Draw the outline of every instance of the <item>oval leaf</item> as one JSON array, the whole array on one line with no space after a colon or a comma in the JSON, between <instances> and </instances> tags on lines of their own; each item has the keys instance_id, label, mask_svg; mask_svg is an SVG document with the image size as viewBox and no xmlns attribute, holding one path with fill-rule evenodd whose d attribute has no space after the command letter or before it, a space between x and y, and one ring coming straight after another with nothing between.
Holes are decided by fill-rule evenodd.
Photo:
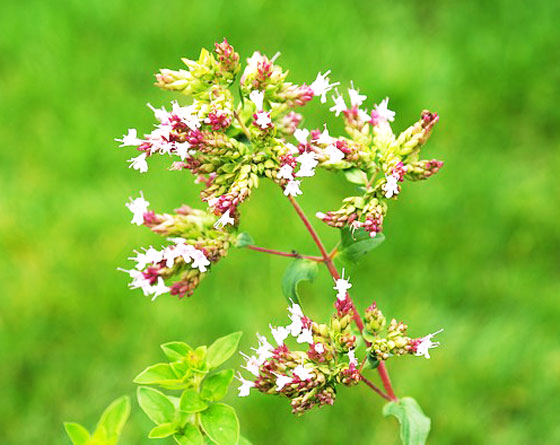
<instances>
[{"instance_id":1,"label":"oval leaf","mask_svg":"<svg viewBox=\"0 0 560 445\"><path fill-rule=\"evenodd\" d=\"M422 411L419 405L413 398L405 397L396 402L390 402L385 405L383 409L383 415L387 417L390 415L396 417L400 425L400 434L403 444L408 445L425 445L431 426L431 421Z\"/></svg>"},{"instance_id":2,"label":"oval leaf","mask_svg":"<svg viewBox=\"0 0 560 445\"><path fill-rule=\"evenodd\" d=\"M139 404L142 409L153 422L159 425L172 422L174 418L175 408L173 404L166 395L159 391L149 387L138 387L137 396Z\"/></svg>"},{"instance_id":3,"label":"oval leaf","mask_svg":"<svg viewBox=\"0 0 560 445\"><path fill-rule=\"evenodd\" d=\"M214 368L220 365L230 358L237 349L242 332L236 332L217 339L208 349L206 357L207 364L210 368Z\"/></svg>"},{"instance_id":4,"label":"oval leaf","mask_svg":"<svg viewBox=\"0 0 560 445\"><path fill-rule=\"evenodd\" d=\"M304 259L297 259L289 265L282 279L282 290L284 295L288 300L298 304L300 304L297 288L300 281L313 281L318 272L318 267L317 262Z\"/></svg>"},{"instance_id":5,"label":"oval leaf","mask_svg":"<svg viewBox=\"0 0 560 445\"><path fill-rule=\"evenodd\" d=\"M361 228L353 230L348 227L344 227L341 231L341 247L337 257L338 258L345 262L353 264L358 262L362 256L363 256L373 249L377 247L385 240L385 236L381 233L377 233L375 237L371 237L365 229Z\"/></svg>"},{"instance_id":6,"label":"oval leaf","mask_svg":"<svg viewBox=\"0 0 560 445\"><path fill-rule=\"evenodd\" d=\"M161 384L172 383L176 381L177 377L171 366L167 363L160 363L148 367L141 372L134 380L134 383L143 384Z\"/></svg>"},{"instance_id":7,"label":"oval leaf","mask_svg":"<svg viewBox=\"0 0 560 445\"><path fill-rule=\"evenodd\" d=\"M227 405L221 403L217 403L212 405L205 411L200 414L201 424L206 434L215 442L219 445L228 445L237 444L239 437L239 424L237 416L234 409Z\"/></svg>"},{"instance_id":8,"label":"oval leaf","mask_svg":"<svg viewBox=\"0 0 560 445\"><path fill-rule=\"evenodd\" d=\"M168 437L172 435L176 432L176 427L172 424L174 423L164 423L153 428L149 433L148 438L163 438Z\"/></svg>"},{"instance_id":9,"label":"oval leaf","mask_svg":"<svg viewBox=\"0 0 560 445\"><path fill-rule=\"evenodd\" d=\"M195 426L191 424L187 424L182 435L177 435L173 436L176 442L182 445L203 445L203 438L202 434L199 429Z\"/></svg>"},{"instance_id":10,"label":"oval leaf","mask_svg":"<svg viewBox=\"0 0 560 445\"><path fill-rule=\"evenodd\" d=\"M201 393L202 398L212 401L217 401L222 399L227 393L230 384L231 384L234 374L233 369L228 369L219 372L205 379L203 382Z\"/></svg>"},{"instance_id":11,"label":"oval leaf","mask_svg":"<svg viewBox=\"0 0 560 445\"><path fill-rule=\"evenodd\" d=\"M185 390L181 396L180 403L180 410L191 413L203 411L208 407L208 403L202 400L199 393L193 390Z\"/></svg>"},{"instance_id":12,"label":"oval leaf","mask_svg":"<svg viewBox=\"0 0 560 445\"><path fill-rule=\"evenodd\" d=\"M168 359L173 362L180 360L186 356L193 349L189 345L183 342L174 341L163 344L160 346Z\"/></svg>"},{"instance_id":13,"label":"oval leaf","mask_svg":"<svg viewBox=\"0 0 560 445\"><path fill-rule=\"evenodd\" d=\"M98 423L97 428L98 429L102 427L105 429L107 436L115 438L119 436L130 414L130 400L128 396L124 396L112 402L104 411Z\"/></svg>"},{"instance_id":14,"label":"oval leaf","mask_svg":"<svg viewBox=\"0 0 560 445\"><path fill-rule=\"evenodd\" d=\"M90 440L90 435L88 431L81 425L77 423L69 422L65 422L64 425L67 434L71 440L73 445L84 445Z\"/></svg>"}]
</instances>

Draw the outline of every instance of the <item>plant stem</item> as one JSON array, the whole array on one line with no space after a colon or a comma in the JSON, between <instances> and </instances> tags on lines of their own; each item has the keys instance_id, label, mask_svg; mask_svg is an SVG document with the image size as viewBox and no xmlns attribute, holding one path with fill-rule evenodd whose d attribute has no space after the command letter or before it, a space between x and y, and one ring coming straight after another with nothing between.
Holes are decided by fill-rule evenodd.
<instances>
[{"instance_id":1,"label":"plant stem","mask_svg":"<svg viewBox=\"0 0 560 445\"><path fill-rule=\"evenodd\" d=\"M252 245L246 246L246 248L256 251L280 256L296 258L302 258L317 262L322 262L324 261L323 257L302 255L294 251L290 253L261 247Z\"/></svg>"},{"instance_id":2,"label":"plant stem","mask_svg":"<svg viewBox=\"0 0 560 445\"><path fill-rule=\"evenodd\" d=\"M379 395L385 399L390 401L394 400L384 393L374 384L362 375L360 375L361 377L361 381L363 382L374 391Z\"/></svg>"},{"instance_id":3,"label":"plant stem","mask_svg":"<svg viewBox=\"0 0 560 445\"><path fill-rule=\"evenodd\" d=\"M238 111L234 111L234 116L240 125L241 129L249 141L251 141L251 136L247 128L237 112Z\"/></svg>"},{"instance_id":4,"label":"plant stem","mask_svg":"<svg viewBox=\"0 0 560 445\"><path fill-rule=\"evenodd\" d=\"M288 196L289 200L315 242L321 253L323 258L323 261L334 280L338 280L340 276L333 262L332 258L326 250L320 238L294 197ZM389 399L394 401L398 400L393 390L387 370L383 361L381 361L377 369ZM360 332L365 328L362 320L349 293L345 294L349 300L353 310L353 319ZM366 344L369 344L366 339Z\"/></svg>"}]
</instances>

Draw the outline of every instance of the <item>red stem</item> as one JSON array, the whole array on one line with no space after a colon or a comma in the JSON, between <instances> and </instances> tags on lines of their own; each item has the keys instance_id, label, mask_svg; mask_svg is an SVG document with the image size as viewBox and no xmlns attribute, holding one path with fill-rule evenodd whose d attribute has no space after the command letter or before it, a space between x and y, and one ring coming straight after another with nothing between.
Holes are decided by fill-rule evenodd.
<instances>
[{"instance_id":1,"label":"red stem","mask_svg":"<svg viewBox=\"0 0 560 445\"><path fill-rule=\"evenodd\" d=\"M291 253L260 247L252 245L247 245L246 248L256 251L280 256L296 258L303 258L318 262L322 262L324 261L322 257L314 256L310 256L302 255L296 252L291 252Z\"/></svg>"},{"instance_id":2,"label":"red stem","mask_svg":"<svg viewBox=\"0 0 560 445\"><path fill-rule=\"evenodd\" d=\"M362 381L369 387L379 395L385 399L391 401L391 397L382 392L377 386L367 379L362 375L360 375Z\"/></svg>"},{"instance_id":3,"label":"red stem","mask_svg":"<svg viewBox=\"0 0 560 445\"><path fill-rule=\"evenodd\" d=\"M323 261L334 280L338 280L340 276L331 258L325 248L317 233L312 226L302 209L293 196L288 196L288 198L317 245L323 257ZM383 361L381 361L377 369L389 399L394 401L398 400L393 390L387 370ZM353 319L360 332L365 328L362 320L349 293L347 293L347 297L349 300L353 309ZM366 344L370 344L366 339Z\"/></svg>"}]
</instances>

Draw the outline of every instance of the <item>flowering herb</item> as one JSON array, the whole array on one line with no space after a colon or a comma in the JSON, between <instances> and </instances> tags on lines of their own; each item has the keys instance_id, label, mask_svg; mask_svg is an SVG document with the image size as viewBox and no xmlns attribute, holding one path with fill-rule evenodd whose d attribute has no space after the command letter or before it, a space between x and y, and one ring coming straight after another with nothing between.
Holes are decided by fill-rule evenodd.
<instances>
[{"instance_id":1,"label":"flowering herb","mask_svg":"<svg viewBox=\"0 0 560 445\"><path fill-rule=\"evenodd\" d=\"M155 213L142 194L125 204L132 213L131 223L144 226L169 239L165 246L142 248L130 258L136 264L128 272L131 288L138 288L153 300L165 293L182 297L192 295L201 280L234 246L293 259L282 282L282 291L289 300L289 323L280 327L269 324L271 339L257 334L257 344L250 353L242 353L245 363L237 374L239 396L244 397L256 392L288 398L294 414L335 403L339 386L365 386L388 401L382 413L395 416L401 424L401 436L406 444L424 444L431 424L413 398L397 398L384 362L402 355L430 357L430 350L440 345L432 340L441 330L416 339L408 336L408 326L393 319L389 323L374 302L361 317L349 292L353 285L343 269L341 277L333 260L338 259L350 265L384 241L383 226L390 202L398 199L406 182L430 178L442 168L442 161L421 159L420 153L439 118L436 113L422 110L419 120L398 135L391 129L397 113L389 108L389 97L373 104L352 82L346 91L330 78L331 70L320 72L308 85L289 82L288 73L276 63L278 54L270 58L256 51L244 64L227 40L216 44L213 53L203 49L197 60L183 59L185 69L162 69L156 76L157 87L182 94L188 98L157 109L149 104L156 121L155 128L141 138L137 129L131 129L119 140L121 147L135 147L139 154L128 159L129 167L146 174L153 156L162 155L170 158L169 170L190 172L201 187L202 210L183 205L170 213ZM171 396L149 387L139 388L139 403L156 425L149 437L174 437L179 444L217 443L224 444L249 443L239 436L239 425L233 408L217 402L224 395L234 375L232 369L207 375L234 352L240 335L232 334L208 347L195 348L176 341L162 346L170 362L149 367L134 380L143 385L157 385L167 390L182 391L181 396ZM256 246L248 233L237 234L243 204L263 179L275 182L291 204L320 251L319 257ZM318 170L342 171L348 181L360 186L354 195L344 197L338 209L317 211L316 218L341 232L341 242L329 252L296 199ZM313 279L322 263L334 280L334 312L326 323L317 322L304 313L297 291L298 282ZM320 128L304 128L301 109L315 98L344 123L344 135L331 134L326 123ZM378 387L366 375L375 369L383 387Z\"/></svg>"}]
</instances>

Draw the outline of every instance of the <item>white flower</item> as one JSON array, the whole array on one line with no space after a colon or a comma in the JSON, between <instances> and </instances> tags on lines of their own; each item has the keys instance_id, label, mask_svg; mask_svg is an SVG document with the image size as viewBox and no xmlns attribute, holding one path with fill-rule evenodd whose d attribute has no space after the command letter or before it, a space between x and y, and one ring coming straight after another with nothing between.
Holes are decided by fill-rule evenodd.
<instances>
[{"instance_id":1,"label":"white flower","mask_svg":"<svg viewBox=\"0 0 560 445\"><path fill-rule=\"evenodd\" d=\"M336 280L335 285L333 288L337 291L337 299L341 301L342 301L346 299L347 292L352 286L348 279L344 279L344 268L342 272L342 277Z\"/></svg>"},{"instance_id":2,"label":"white flower","mask_svg":"<svg viewBox=\"0 0 560 445\"><path fill-rule=\"evenodd\" d=\"M337 96L332 96L334 103L334 104L329 110L329 111L335 112L335 116L339 116L341 112L343 112L347 110L347 106L346 105L343 97L337 92Z\"/></svg>"},{"instance_id":3,"label":"white flower","mask_svg":"<svg viewBox=\"0 0 560 445\"><path fill-rule=\"evenodd\" d=\"M206 272L207 270L207 266L209 266L210 262L206 257L202 251L195 248L191 255L191 257L193 261L191 266L193 269L197 268L201 272Z\"/></svg>"},{"instance_id":4,"label":"white flower","mask_svg":"<svg viewBox=\"0 0 560 445\"><path fill-rule=\"evenodd\" d=\"M286 327L279 327L275 328L270 325L269 325L272 335L278 346L281 346L290 333L290 330Z\"/></svg>"},{"instance_id":5,"label":"white flower","mask_svg":"<svg viewBox=\"0 0 560 445\"><path fill-rule=\"evenodd\" d=\"M123 135L123 139L115 139L115 141L122 143L118 146L120 147L131 146L137 146L143 143L143 140L139 139L137 136L137 130L135 129L129 129L127 134Z\"/></svg>"},{"instance_id":6,"label":"white flower","mask_svg":"<svg viewBox=\"0 0 560 445\"><path fill-rule=\"evenodd\" d=\"M335 163L339 162L343 160L345 156L346 155L333 144L330 144L332 145L328 145L325 149L325 152L329 158L329 162Z\"/></svg>"},{"instance_id":7,"label":"white flower","mask_svg":"<svg viewBox=\"0 0 560 445\"><path fill-rule=\"evenodd\" d=\"M348 89L348 93L349 93L351 105L359 107L367 98L367 96L365 95L360 95L358 90L354 88L354 86L352 82L352 87Z\"/></svg>"},{"instance_id":8,"label":"white flower","mask_svg":"<svg viewBox=\"0 0 560 445\"><path fill-rule=\"evenodd\" d=\"M240 385L238 389L239 391L239 397L245 397L249 395L250 393L250 389L254 387L255 383L252 381L244 379L241 375L240 373L239 375L235 377L241 382L241 387Z\"/></svg>"},{"instance_id":9,"label":"white flower","mask_svg":"<svg viewBox=\"0 0 560 445\"><path fill-rule=\"evenodd\" d=\"M298 364L293 370L293 374L300 378L302 381L314 378L314 374L312 373L301 364Z\"/></svg>"},{"instance_id":10,"label":"white flower","mask_svg":"<svg viewBox=\"0 0 560 445\"><path fill-rule=\"evenodd\" d=\"M338 82L331 84L329 83L330 81L328 77L331 71L329 70L323 74L319 73L318 74L315 80L310 86L310 87L313 92L314 96L321 96L321 103L325 103L327 99L326 94L329 91L334 87L341 83Z\"/></svg>"},{"instance_id":11,"label":"white flower","mask_svg":"<svg viewBox=\"0 0 560 445\"><path fill-rule=\"evenodd\" d=\"M250 94L249 97L251 101L255 104L256 108L258 111L262 111L263 109L264 93L264 91L257 90L253 90Z\"/></svg>"},{"instance_id":12,"label":"white flower","mask_svg":"<svg viewBox=\"0 0 560 445\"><path fill-rule=\"evenodd\" d=\"M306 129L296 129L294 132L294 136L297 141L302 144L306 144L310 132Z\"/></svg>"},{"instance_id":13,"label":"white flower","mask_svg":"<svg viewBox=\"0 0 560 445\"><path fill-rule=\"evenodd\" d=\"M293 322L289 325L285 327L290 333L293 337L297 337L299 335L303 328L303 323L301 317L296 315L292 315L289 319Z\"/></svg>"},{"instance_id":14,"label":"white flower","mask_svg":"<svg viewBox=\"0 0 560 445\"><path fill-rule=\"evenodd\" d=\"M229 224L234 225L235 222L234 218L230 218L230 211L229 209L214 223L214 228L221 228Z\"/></svg>"},{"instance_id":15,"label":"white flower","mask_svg":"<svg viewBox=\"0 0 560 445\"><path fill-rule=\"evenodd\" d=\"M382 120L390 122L394 122L395 112L388 109L388 105L389 99L387 96L380 104L375 106L374 108L377 113L378 117Z\"/></svg>"},{"instance_id":16,"label":"white flower","mask_svg":"<svg viewBox=\"0 0 560 445\"><path fill-rule=\"evenodd\" d=\"M300 189L300 185L301 181L297 180L290 180L287 184L284 190L284 195L287 196L297 196L302 194L301 190Z\"/></svg>"},{"instance_id":17,"label":"white flower","mask_svg":"<svg viewBox=\"0 0 560 445\"><path fill-rule=\"evenodd\" d=\"M314 346L315 351L319 354L320 354L324 353L325 349L323 344L321 343L316 343Z\"/></svg>"},{"instance_id":18,"label":"white flower","mask_svg":"<svg viewBox=\"0 0 560 445\"><path fill-rule=\"evenodd\" d=\"M417 345L415 355L418 356L423 356L428 359L430 358L429 349L436 348L441 344L438 342L432 342L431 340L434 336L443 331L443 329L439 330L426 336L421 339L419 344Z\"/></svg>"},{"instance_id":19,"label":"white flower","mask_svg":"<svg viewBox=\"0 0 560 445\"><path fill-rule=\"evenodd\" d=\"M145 296L149 295L152 287L148 279L145 278L141 270L137 270L133 269L131 270L127 270L119 268L118 270L128 273L132 280L132 282L128 284L131 289L141 288Z\"/></svg>"},{"instance_id":20,"label":"white flower","mask_svg":"<svg viewBox=\"0 0 560 445\"><path fill-rule=\"evenodd\" d=\"M314 344L313 335L311 328L306 328L301 330L301 332L297 338L297 340L296 338L297 343L305 343Z\"/></svg>"},{"instance_id":21,"label":"white flower","mask_svg":"<svg viewBox=\"0 0 560 445\"><path fill-rule=\"evenodd\" d=\"M258 364L261 365L269 358L273 356L272 352L274 348L272 346L267 340L266 337L262 336L257 333L257 336L259 343L258 349L252 348L256 353L256 356Z\"/></svg>"},{"instance_id":22,"label":"white flower","mask_svg":"<svg viewBox=\"0 0 560 445\"><path fill-rule=\"evenodd\" d=\"M271 126L272 122L270 117L270 113L264 111L260 111L256 113L256 117L255 122L261 129L265 130Z\"/></svg>"},{"instance_id":23,"label":"white flower","mask_svg":"<svg viewBox=\"0 0 560 445\"><path fill-rule=\"evenodd\" d=\"M169 114L163 105L160 109L158 109L154 108L150 103L147 103L147 105L153 112L155 117L160 123L164 123L169 121Z\"/></svg>"},{"instance_id":24,"label":"white flower","mask_svg":"<svg viewBox=\"0 0 560 445\"><path fill-rule=\"evenodd\" d=\"M349 364L352 365L356 366L358 365L358 361L355 356L355 349L350 349L348 352Z\"/></svg>"},{"instance_id":25,"label":"white flower","mask_svg":"<svg viewBox=\"0 0 560 445\"><path fill-rule=\"evenodd\" d=\"M296 303L294 303L290 298L291 304L292 305L288 307L288 311L290 314L290 318L295 317L301 318L305 316L304 315L300 305Z\"/></svg>"},{"instance_id":26,"label":"white flower","mask_svg":"<svg viewBox=\"0 0 560 445\"><path fill-rule=\"evenodd\" d=\"M315 142L322 145L326 145L330 144L333 140L335 138L332 138L329 134L326 123L325 125L324 123L324 129L319 136Z\"/></svg>"},{"instance_id":27,"label":"white flower","mask_svg":"<svg viewBox=\"0 0 560 445\"><path fill-rule=\"evenodd\" d=\"M129 168L134 168L132 169L137 170L141 173L144 173L148 171L148 165L146 161L147 155L148 154L144 152L139 155L139 156L132 158L126 161L130 163Z\"/></svg>"},{"instance_id":28,"label":"white flower","mask_svg":"<svg viewBox=\"0 0 560 445\"><path fill-rule=\"evenodd\" d=\"M175 247L171 246L167 248L166 248L163 253L163 257L166 261L166 268L170 268L174 265L175 259L181 255L180 249L179 249Z\"/></svg>"},{"instance_id":29,"label":"white flower","mask_svg":"<svg viewBox=\"0 0 560 445\"><path fill-rule=\"evenodd\" d=\"M197 250L194 246L189 244L185 244L183 239L183 242L178 242L175 248L177 255L182 257L186 264L190 264L196 254ZM192 267L194 268L194 263Z\"/></svg>"},{"instance_id":30,"label":"white flower","mask_svg":"<svg viewBox=\"0 0 560 445\"><path fill-rule=\"evenodd\" d=\"M239 353L242 355L246 362L245 366L242 367L257 377L259 377L259 363L257 357L253 355L254 356L249 356L245 354L242 352Z\"/></svg>"},{"instance_id":31,"label":"white flower","mask_svg":"<svg viewBox=\"0 0 560 445\"><path fill-rule=\"evenodd\" d=\"M371 120L371 116L367 111L360 109L358 109L358 118L363 122L367 122Z\"/></svg>"},{"instance_id":32,"label":"white flower","mask_svg":"<svg viewBox=\"0 0 560 445\"><path fill-rule=\"evenodd\" d=\"M296 162L300 163L300 167L296 175L298 177L309 177L314 176L315 172L314 170L318 163L315 153L311 152L305 152L296 158Z\"/></svg>"},{"instance_id":33,"label":"white flower","mask_svg":"<svg viewBox=\"0 0 560 445\"><path fill-rule=\"evenodd\" d=\"M385 175L386 181L386 183L382 185L382 189L385 193L385 197L387 198L391 198L399 193L399 188L398 183L399 177L396 175Z\"/></svg>"},{"instance_id":34,"label":"white flower","mask_svg":"<svg viewBox=\"0 0 560 445\"><path fill-rule=\"evenodd\" d=\"M144 221L143 215L148 209L150 203L144 199L142 191L140 193L140 197L135 199L129 198L130 202L125 204L128 209L133 213L133 217L131 223L138 225L142 225Z\"/></svg>"},{"instance_id":35,"label":"white flower","mask_svg":"<svg viewBox=\"0 0 560 445\"><path fill-rule=\"evenodd\" d=\"M276 391L281 391L286 385L291 383L293 379L292 378L285 375L279 374L275 374L277 378L276 383Z\"/></svg>"},{"instance_id":36,"label":"white flower","mask_svg":"<svg viewBox=\"0 0 560 445\"><path fill-rule=\"evenodd\" d=\"M153 301L160 295L166 293L170 291L170 288L166 286L164 281L161 275L158 279L158 280L156 285L152 287L150 293L153 294L152 301Z\"/></svg>"},{"instance_id":37,"label":"white flower","mask_svg":"<svg viewBox=\"0 0 560 445\"><path fill-rule=\"evenodd\" d=\"M297 154L299 153L299 149L293 144L289 142L285 143L286 148L287 147L291 154Z\"/></svg>"},{"instance_id":38,"label":"white flower","mask_svg":"<svg viewBox=\"0 0 560 445\"><path fill-rule=\"evenodd\" d=\"M185 142L175 144L175 153L182 159L180 160L185 160L189 155L189 149L191 148L191 144L185 141Z\"/></svg>"},{"instance_id":39,"label":"white flower","mask_svg":"<svg viewBox=\"0 0 560 445\"><path fill-rule=\"evenodd\" d=\"M293 178L293 168L292 166L288 164L284 164L279 170L277 176L278 179L283 179L292 180Z\"/></svg>"}]
</instances>

